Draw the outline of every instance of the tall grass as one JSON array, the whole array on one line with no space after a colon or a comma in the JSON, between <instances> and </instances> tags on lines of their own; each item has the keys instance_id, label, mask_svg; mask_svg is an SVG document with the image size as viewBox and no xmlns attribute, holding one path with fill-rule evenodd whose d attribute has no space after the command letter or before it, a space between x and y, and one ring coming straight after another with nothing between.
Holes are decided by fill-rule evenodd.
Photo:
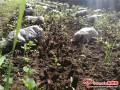
<instances>
[{"instance_id":1,"label":"tall grass","mask_svg":"<svg viewBox=\"0 0 120 90\"><path fill-rule=\"evenodd\" d=\"M26 4L25 0L21 0L20 5L20 7L18 19L17 26L15 30L16 30L16 34L14 39L12 51L12 55L10 59L10 62L8 66L8 68L7 72L8 70L7 74L8 72L7 79L5 86L5 90L9 90L9 81L10 75L12 68L12 62L11 62L13 58L14 53L17 41L18 35L21 25L24 12L25 6L25 2ZM19 0L18 1L19 3Z\"/></svg>"}]
</instances>

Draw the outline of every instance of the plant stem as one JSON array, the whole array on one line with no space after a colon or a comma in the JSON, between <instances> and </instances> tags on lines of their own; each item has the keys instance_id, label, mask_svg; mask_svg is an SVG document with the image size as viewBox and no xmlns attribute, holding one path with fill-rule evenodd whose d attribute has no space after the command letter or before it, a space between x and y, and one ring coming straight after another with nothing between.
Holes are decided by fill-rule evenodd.
<instances>
[{"instance_id":1,"label":"plant stem","mask_svg":"<svg viewBox=\"0 0 120 90\"><path fill-rule=\"evenodd\" d=\"M10 75L12 68L12 63L14 52L16 46L18 33L19 33L19 30L21 26L23 16L25 7L25 0L22 0L20 3L21 7L20 5L20 9L19 14L18 21L16 29L16 35L14 39L12 51L12 55L10 59L10 62L7 69L8 71L7 80L5 86L5 90L9 90L9 81Z\"/></svg>"}]
</instances>

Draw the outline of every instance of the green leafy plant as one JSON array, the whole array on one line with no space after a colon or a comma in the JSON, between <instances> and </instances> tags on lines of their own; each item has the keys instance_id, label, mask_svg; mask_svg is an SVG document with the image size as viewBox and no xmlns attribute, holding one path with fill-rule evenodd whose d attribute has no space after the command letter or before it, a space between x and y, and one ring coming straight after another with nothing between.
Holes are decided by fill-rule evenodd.
<instances>
[{"instance_id":1,"label":"green leafy plant","mask_svg":"<svg viewBox=\"0 0 120 90\"><path fill-rule=\"evenodd\" d=\"M32 41L29 41L27 44L29 47L37 45Z\"/></svg>"},{"instance_id":2,"label":"green leafy plant","mask_svg":"<svg viewBox=\"0 0 120 90\"><path fill-rule=\"evenodd\" d=\"M0 59L0 68L6 58L6 56L1 56Z\"/></svg>"},{"instance_id":3,"label":"green leafy plant","mask_svg":"<svg viewBox=\"0 0 120 90\"><path fill-rule=\"evenodd\" d=\"M11 77L9 77L9 84L12 84L13 82L13 78ZM6 82L7 82L7 77L5 77L3 81Z\"/></svg>"},{"instance_id":4,"label":"green leafy plant","mask_svg":"<svg viewBox=\"0 0 120 90\"><path fill-rule=\"evenodd\" d=\"M59 62L57 57L56 56L54 51L52 50L50 50L49 53L50 54L54 56L54 61L53 66L57 67L61 65Z\"/></svg>"},{"instance_id":5,"label":"green leafy plant","mask_svg":"<svg viewBox=\"0 0 120 90\"><path fill-rule=\"evenodd\" d=\"M25 62L29 62L30 58L28 57L24 57L26 56L22 57L22 58Z\"/></svg>"},{"instance_id":6,"label":"green leafy plant","mask_svg":"<svg viewBox=\"0 0 120 90\"><path fill-rule=\"evenodd\" d=\"M58 66L62 65L58 62L58 59L55 55L54 62L55 60L54 66L58 67Z\"/></svg>"},{"instance_id":7,"label":"green leafy plant","mask_svg":"<svg viewBox=\"0 0 120 90\"><path fill-rule=\"evenodd\" d=\"M112 44L108 41L104 41L100 38L96 39L104 44L104 48L105 54L104 61L106 62L110 61L110 60L112 56L112 52L113 48L116 43L116 42L115 40Z\"/></svg>"},{"instance_id":8,"label":"green leafy plant","mask_svg":"<svg viewBox=\"0 0 120 90\"><path fill-rule=\"evenodd\" d=\"M111 56L111 52L112 46L109 42L105 41L106 42L102 42L106 45L104 46L105 52L105 56L104 60L106 61L110 60Z\"/></svg>"},{"instance_id":9,"label":"green leafy plant","mask_svg":"<svg viewBox=\"0 0 120 90\"><path fill-rule=\"evenodd\" d=\"M31 41L28 41L30 42L23 44L25 45L20 47L23 49L24 49L24 55L23 60L27 62L30 60L26 55L26 53L28 53L30 51L31 47L37 45L33 43L35 42Z\"/></svg>"},{"instance_id":10,"label":"green leafy plant","mask_svg":"<svg viewBox=\"0 0 120 90\"><path fill-rule=\"evenodd\" d=\"M31 75L33 73L33 69L30 68L26 66L25 67L24 65L23 70L27 75Z\"/></svg>"},{"instance_id":11,"label":"green leafy plant","mask_svg":"<svg viewBox=\"0 0 120 90\"><path fill-rule=\"evenodd\" d=\"M28 46L26 42L23 47L22 45L21 48L24 49L24 58L25 58L27 51L28 51L32 48ZM26 61L26 60L25 59L25 61Z\"/></svg>"},{"instance_id":12,"label":"green leafy plant","mask_svg":"<svg viewBox=\"0 0 120 90\"><path fill-rule=\"evenodd\" d=\"M28 41L30 42L23 44L25 45L20 47L24 49L24 52L26 52L30 50L32 46L35 46L36 44L35 45L33 41Z\"/></svg>"},{"instance_id":13,"label":"green leafy plant","mask_svg":"<svg viewBox=\"0 0 120 90\"><path fill-rule=\"evenodd\" d=\"M68 35L68 33L67 32L63 32L63 36L65 39Z\"/></svg>"},{"instance_id":14,"label":"green leafy plant","mask_svg":"<svg viewBox=\"0 0 120 90\"><path fill-rule=\"evenodd\" d=\"M26 86L28 90L31 90L35 88L36 86L36 84L33 78L24 78L23 81L24 85Z\"/></svg>"},{"instance_id":15,"label":"green leafy plant","mask_svg":"<svg viewBox=\"0 0 120 90\"><path fill-rule=\"evenodd\" d=\"M24 46L22 46L20 47L24 49L24 53L25 52L31 48L25 43Z\"/></svg>"},{"instance_id":16,"label":"green leafy plant","mask_svg":"<svg viewBox=\"0 0 120 90\"><path fill-rule=\"evenodd\" d=\"M0 85L0 90L4 90L4 87Z\"/></svg>"}]
</instances>

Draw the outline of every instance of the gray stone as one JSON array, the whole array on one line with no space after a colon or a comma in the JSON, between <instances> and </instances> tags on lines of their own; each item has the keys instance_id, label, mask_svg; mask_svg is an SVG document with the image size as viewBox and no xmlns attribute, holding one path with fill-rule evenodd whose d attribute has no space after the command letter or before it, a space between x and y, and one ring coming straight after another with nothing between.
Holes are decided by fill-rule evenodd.
<instances>
[{"instance_id":1,"label":"gray stone","mask_svg":"<svg viewBox=\"0 0 120 90\"><path fill-rule=\"evenodd\" d=\"M88 22L91 23L95 23L95 21L101 18L102 18L103 15L102 14L96 15L98 14L95 14L91 16L88 16Z\"/></svg>"},{"instance_id":2,"label":"gray stone","mask_svg":"<svg viewBox=\"0 0 120 90\"><path fill-rule=\"evenodd\" d=\"M67 8L68 7L70 6L66 3L64 3L63 6Z\"/></svg>"},{"instance_id":3,"label":"gray stone","mask_svg":"<svg viewBox=\"0 0 120 90\"><path fill-rule=\"evenodd\" d=\"M59 6L63 6L65 4L61 3L58 3Z\"/></svg>"},{"instance_id":4,"label":"gray stone","mask_svg":"<svg viewBox=\"0 0 120 90\"><path fill-rule=\"evenodd\" d=\"M26 8L31 8L33 6L29 3L26 3Z\"/></svg>"},{"instance_id":5,"label":"gray stone","mask_svg":"<svg viewBox=\"0 0 120 90\"><path fill-rule=\"evenodd\" d=\"M44 23L45 21L44 22L44 17L42 16L25 16L25 22L28 22L35 25L39 25Z\"/></svg>"},{"instance_id":6,"label":"gray stone","mask_svg":"<svg viewBox=\"0 0 120 90\"><path fill-rule=\"evenodd\" d=\"M32 15L36 12L35 11L31 6L30 8L26 8L24 11L24 16L31 15L29 16L34 16Z\"/></svg>"},{"instance_id":7,"label":"gray stone","mask_svg":"<svg viewBox=\"0 0 120 90\"><path fill-rule=\"evenodd\" d=\"M87 9L82 7L78 9L79 11L84 10L85 10Z\"/></svg>"},{"instance_id":8,"label":"gray stone","mask_svg":"<svg viewBox=\"0 0 120 90\"><path fill-rule=\"evenodd\" d=\"M43 29L36 25L32 25L34 26L30 26L22 29L21 28L18 34L18 37L17 42L21 44L23 44L29 41L34 41L36 39L41 38L41 37L43 34ZM2 49L3 48L7 46L12 45L16 34L16 31L11 31L7 37L2 41L1 41L0 45Z\"/></svg>"},{"instance_id":9,"label":"gray stone","mask_svg":"<svg viewBox=\"0 0 120 90\"><path fill-rule=\"evenodd\" d=\"M54 6L48 6L48 8L46 9L50 10L54 10L58 7Z\"/></svg>"},{"instance_id":10,"label":"gray stone","mask_svg":"<svg viewBox=\"0 0 120 90\"><path fill-rule=\"evenodd\" d=\"M100 9L97 9L93 11L95 14L99 14L104 12Z\"/></svg>"},{"instance_id":11,"label":"gray stone","mask_svg":"<svg viewBox=\"0 0 120 90\"><path fill-rule=\"evenodd\" d=\"M44 8L46 10L54 10L58 7L54 6L44 5L41 7Z\"/></svg>"},{"instance_id":12,"label":"gray stone","mask_svg":"<svg viewBox=\"0 0 120 90\"><path fill-rule=\"evenodd\" d=\"M92 41L94 39L92 38L98 37L98 32L92 27L87 27L83 28L76 32L73 36L73 40L74 42L83 43L87 43Z\"/></svg>"},{"instance_id":13,"label":"gray stone","mask_svg":"<svg viewBox=\"0 0 120 90\"><path fill-rule=\"evenodd\" d=\"M75 13L75 17L77 17L81 16L82 17L88 15L88 11L86 10L80 10L82 11L78 11Z\"/></svg>"}]
</instances>

